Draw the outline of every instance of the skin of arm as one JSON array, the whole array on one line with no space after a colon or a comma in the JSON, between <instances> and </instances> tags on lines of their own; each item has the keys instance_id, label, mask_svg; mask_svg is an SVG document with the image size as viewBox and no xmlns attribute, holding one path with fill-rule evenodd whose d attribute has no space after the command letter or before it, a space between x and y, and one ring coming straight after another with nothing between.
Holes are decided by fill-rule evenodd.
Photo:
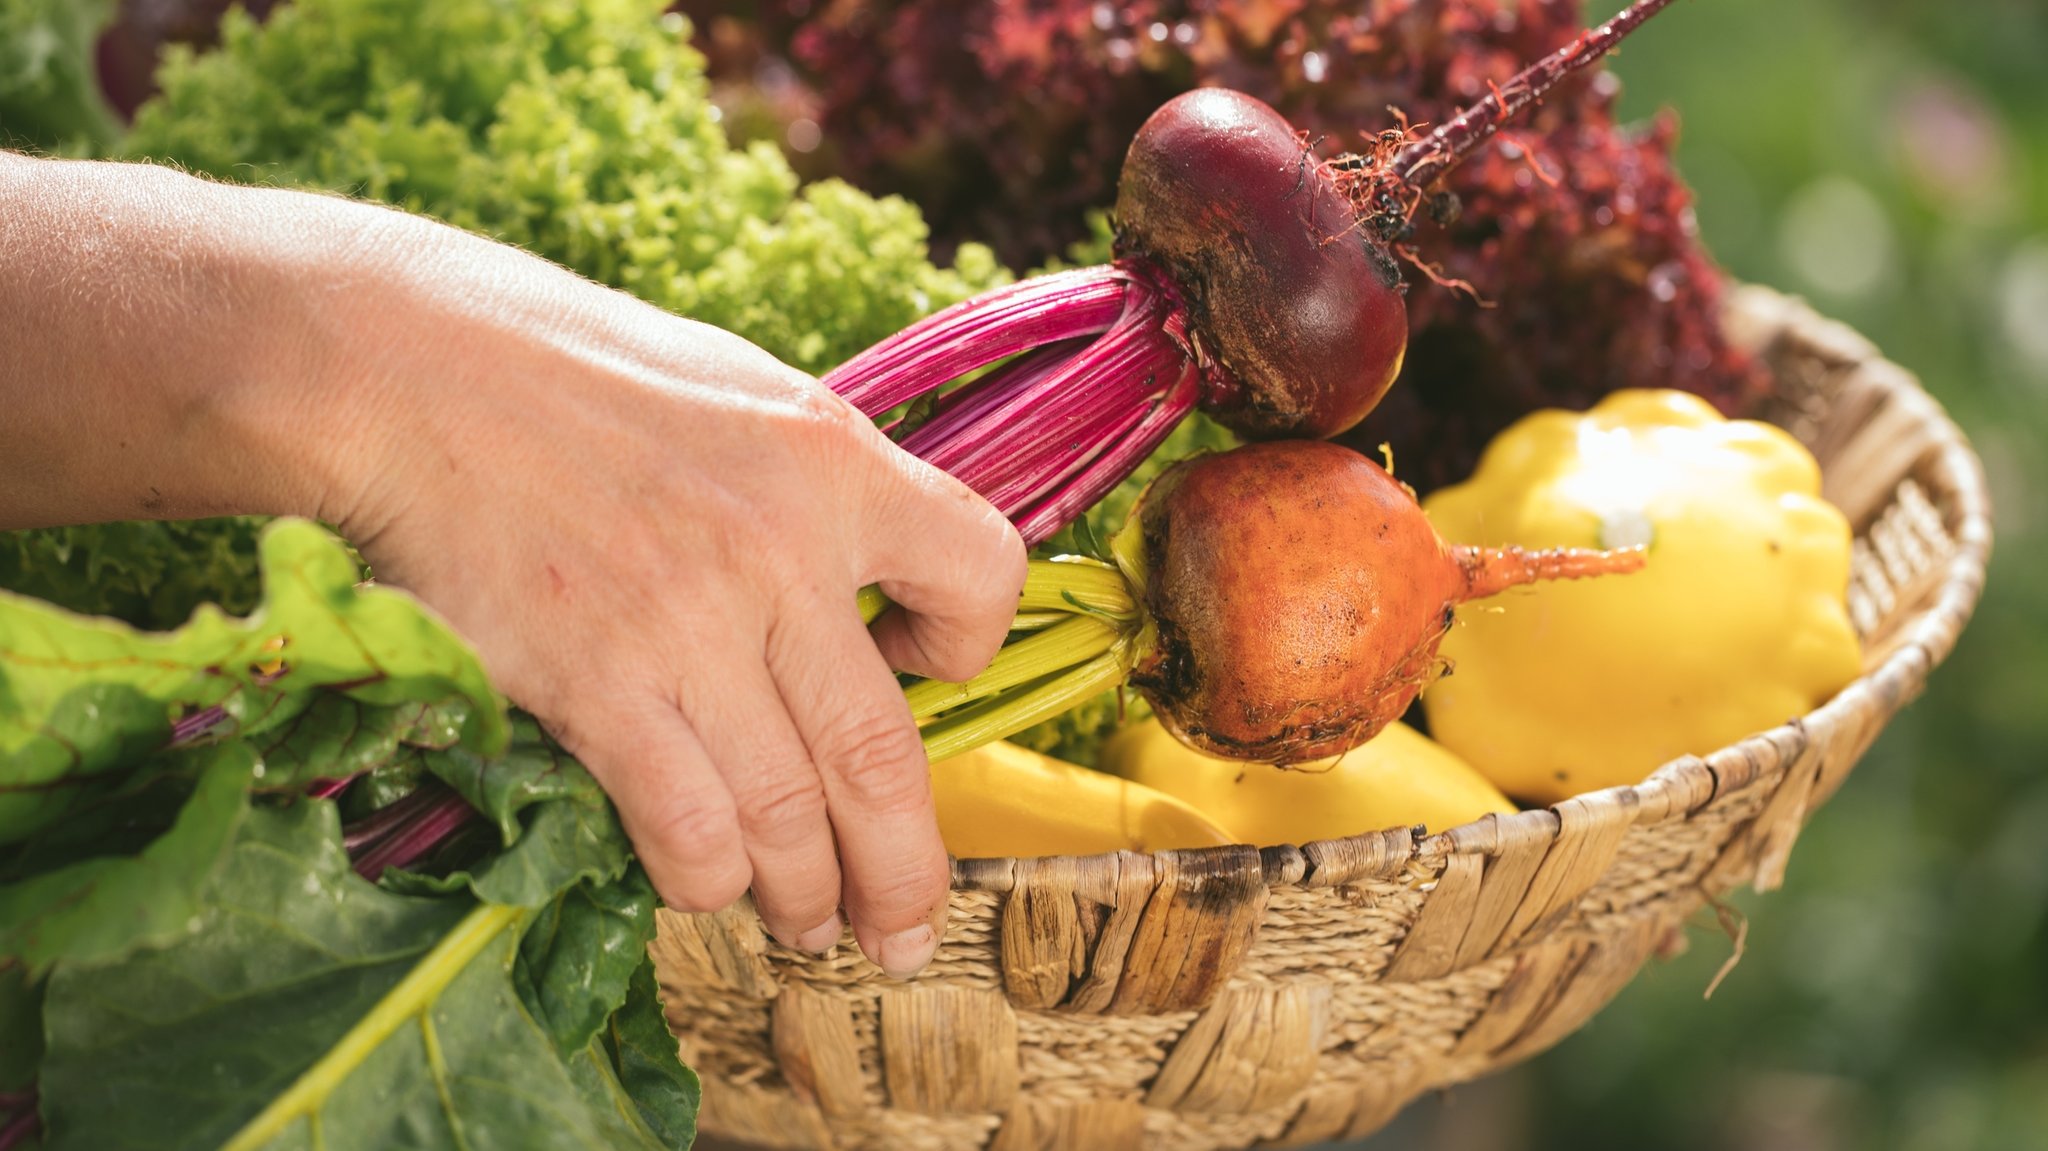
<instances>
[{"instance_id":1,"label":"skin of arm","mask_svg":"<svg viewBox=\"0 0 2048 1151\"><path fill-rule=\"evenodd\" d=\"M895 448L868 421L813 380L733 335L674 316L520 251L400 212L315 193L226 186L143 165L33 159L0 152L0 530L134 518L299 513L339 525L388 583L413 591L471 639L506 695L537 716L605 784L663 900L682 911L723 908L751 888L766 927L784 944L817 951L840 940L842 907L865 954L899 978L927 963L943 925L947 876L922 748L891 669L958 680L972 676L999 648L1025 575L1025 552L1014 528L959 483ZM854 591L872 582L900 606L864 629Z\"/></svg>"}]
</instances>

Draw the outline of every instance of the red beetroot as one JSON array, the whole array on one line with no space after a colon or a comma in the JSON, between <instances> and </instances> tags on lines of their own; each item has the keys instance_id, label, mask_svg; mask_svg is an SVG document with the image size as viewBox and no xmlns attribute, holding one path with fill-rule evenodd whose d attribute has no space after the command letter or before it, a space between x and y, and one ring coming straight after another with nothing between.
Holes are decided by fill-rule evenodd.
<instances>
[{"instance_id":1,"label":"red beetroot","mask_svg":"<svg viewBox=\"0 0 2048 1151\"><path fill-rule=\"evenodd\" d=\"M1119 199L1118 258L1113 264L1027 281L956 305L882 342L825 376L828 386L873 416L1007 357L1022 356L1018 366L988 374L938 403L923 422L901 425L904 446L985 494L1036 544L1106 493L1158 445L1199 398L1220 421L1251 438L1336 435L1370 412L1399 370L1406 345L1406 319L1395 256L1429 183L1565 77L1590 64L1669 0L1637 0L1624 13L1524 71L1426 137L1395 131L1372 154L1325 161L1273 110L1249 95L1213 90L1181 95L1160 108L1139 132L1128 154Z\"/></svg>"},{"instance_id":2,"label":"red beetroot","mask_svg":"<svg viewBox=\"0 0 2048 1151\"><path fill-rule=\"evenodd\" d=\"M1440 125L1532 60L1571 42L1583 29L1584 0L1036 0L1030 5L911 0L740 5L728 0L684 0L732 120L808 118L824 129L823 147L791 157L807 176L839 175L875 192L906 194L922 206L941 251L963 238L992 243L1012 267L1038 264L1085 234L1084 208L1110 203L1132 133L1169 97L1197 86L1223 84L1264 99L1329 154L1371 150L1392 106L1420 125ZM1745 412L1769 381L1752 356L1729 342L1721 327L1722 278L1693 232L1689 194L1671 162L1676 120L1667 114L1637 130L1616 122L1617 78L1605 73L1561 85L1494 147L1482 148L1442 183L1464 209L1454 223L1433 212L1411 241L1420 258L1493 305L1419 282L1407 301L1411 335L1401 382L1347 440L1367 451L1388 440L1407 458L1402 478L1424 491L1468 473L1481 445L1519 414L1541 407L1584 407L1616 387L1677 387L1702 394L1727 413Z\"/></svg>"},{"instance_id":3,"label":"red beetroot","mask_svg":"<svg viewBox=\"0 0 2048 1151\"><path fill-rule=\"evenodd\" d=\"M1645 562L1640 550L1605 552L1564 549L1537 552L1446 545L1434 532L1411 491L1368 458L1339 445L1307 441L1258 444L1177 464L1152 484L1132 517L1144 554L1143 599L1158 636L1128 675L1171 731L1190 745L1220 756L1285 764L1324 758L1357 746L1395 720L1442 668L1436 652L1458 604L1532 581L1634 571Z\"/></svg>"},{"instance_id":4,"label":"red beetroot","mask_svg":"<svg viewBox=\"0 0 2048 1151\"><path fill-rule=\"evenodd\" d=\"M1246 436L1331 436L1352 427L1378 402L1400 369L1407 329L1401 274L1389 253L1357 227L1351 202L1286 120L1261 100L1218 87L1179 95L1158 110L1137 133L1125 161L1116 210L1119 257L1156 263L1185 292L1197 354L1212 364L1206 407L1219 419Z\"/></svg>"}]
</instances>

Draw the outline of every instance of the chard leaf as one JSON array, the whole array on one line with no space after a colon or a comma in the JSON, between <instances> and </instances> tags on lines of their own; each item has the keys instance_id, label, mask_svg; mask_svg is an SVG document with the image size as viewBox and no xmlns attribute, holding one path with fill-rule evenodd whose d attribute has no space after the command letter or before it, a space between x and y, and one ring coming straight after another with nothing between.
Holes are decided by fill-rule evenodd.
<instances>
[{"instance_id":1,"label":"chard leaf","mask_svg":"<svg viewBox=\"0 0 2048 1151\"><path fill-rule=\"evenodd\" d=\"M482 900L531 908L543 905L570 886L582 882L610 883L620 877L633 857L614 808L601 792L569 796L540 805L517 840L471 869L450 877L469 887Z\"/></svg>"},{"instance_id":2,"label":"chard leaf","mask_svg":"<svg viewBox=\"0 0 2048 1151\"><path fill-rule=\"evenodd\" d=\"M230 844L248 812L248 786L256 765L254 753L244 745L230 744L207 750L196 786L169 829L134 856L113 855L90 858L0 886L0 952L39 974L60 959L94 962L116 959L139 945L166 943L194 929L204 890L226 858Z\"/></svg>"},{"instance_id":3,"label":"chard leaf","mask_svg":"<svg viewBox=\"0 0 2048 1151\"><path fill-rule=\"evenodd\" d=\"M306 520L273 522L260 543L265 582L264 602L253 615L236 620L207 605L175 632L145 634L117 621L77 616L24 597L0 593L0 844L12 843L58 820L87 794L93 778L132 766L167 742L178 713L219 706L242 734L257 735L294 718L323 688L381 707L461 698L468 706L462 738L481 755L495 754L506 743L506 715L477 658L447 626L411 597L389 589L356 587L358 569L335 537Z\"/></svg>"},{"instance_id":4,"label":"chard leaf","mask_svg":"<svg viewBox=\"0 0 2048 1151\"><path fill-rule=\"evenodd\" d=\"M288 808L251 810L226 867L212 886L201 929L171 946L109 965L63 965L50 977L45 1008L49 1041L42 1082L47 1147L60 1150L322 1148L327 1151L381 1148L656 1148L664 1145L624 1106L611 1069L598 1061L564 1061L544 1028L527 1012L512 980L526 911L460 899L416 899L380 890L352 873L332 803L315 800Z\"/></svg>"},{"instance_id":5,"label":"chard leaf","mask_svg":"<svg viewBox=\"0 0 2048 1151\"><path fill-rule=\"evenodd\" d=\"M322 693L305 709L283 724L254 738L265 764L263 787L297 789L317 779L341 779L386 769L424 749L442 749L456 744L467 708L460 699L441 703L418 702L379 707L338 693Z\"/></svg>"},{"instance_id":6,"label":"chard leaf","mask_svg":"<svg viewBox=\"0 0 2048 1151\"><path fill-rule=\"evenodd\" d=\"M494 823L503 847L475 865L438 878L387 870L382 883L389 889L410 894L445 894L467 888L483 901L540 909L577 883L611 883L623 875L633 856L614 807L587 770L550 740L530 716L514 713L512 747L501 757L487 760L458 747L426 755L425 765Z\"/></svg>"},{"instance_id":7,"label":"chard leaf","mask_svg":"<svg viewBox=\"0 0 2048 1151\"><path fill-rule=\"evenodd\" d=\"M601 1040L594 1040L568 1060L566 1066L584 1104L616 1132L619 1147L672 1147L679 1151L687 1151L689 1143L669 1144L646 1122L644 1112L619 1081Z\"/></svg>"},{"instance_id":8,"label":"chard leaf","mask_svg":"<svg viewBox=\"0 0 2048 1151\"><path fill-rule=\"evenodd\" d=\"M604 794L586 770L547 735L535 718L523 712L513 712L508 723L509 738L502 754L480 755L459 744L427 758L427 767L499 826L505 843L514 843L522 833L520 814L528 806L558 799L583 799Z\"/></svg>"},{"instance_id":9,"label":"chard leaf","mask_svg":"<svg viewBox=\"0 0 2048 1151\"><path fill-rule=\"evenodd\" d=\"M514 983L530 1014L547 1030L564 1057L588 1047L627 997L629 982L647 958L646 948L654 933L656 897L645 875L635 866L619 882L600 885L578 884L539 911L527 927L514 973Z\"/></svg>"},{"instance_id":10,"label":"chard leaf","mask_svg":"<svg viewBox=\"0 0 2048 1151\"><path fill-rule=\"evenodd\" d=\"M665 1020L651 957L645 957L630 982L627 1001L611 1019L603 1042L614 1063L616 1077L640 1109L645 1122L657 1133L665 1146L687 1148L694 1142L701 1089L697 1075L680 1061L678 1042Z\"/></svg>"}]
</instances>

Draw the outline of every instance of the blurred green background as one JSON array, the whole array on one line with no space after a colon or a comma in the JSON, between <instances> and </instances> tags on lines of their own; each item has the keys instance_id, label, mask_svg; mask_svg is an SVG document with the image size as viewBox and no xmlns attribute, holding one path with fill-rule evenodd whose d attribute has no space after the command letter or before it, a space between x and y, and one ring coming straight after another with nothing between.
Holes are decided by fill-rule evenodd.
<instances>
[{"instance_id":1,"label":"blurred green background","mask_svg":"<svg viewBox=\"0 0 2048 1151\"><path fill-rule=\"evenodd\" d=\"M1797 293L1870 335L1949 407L1985 459L1996 511L1997 543L1986 595L1957 650L1800 838L1783 891L1735 898L1750 924L1745 957L1708 1003L1701 996L1730 947L1710 920L1695 926L1687 955L1651 966L1583 1031L1521 1070L1420 1103L1359 1151L1643 1148L1676 1151L1940 1150L2048 1148L2048 633L2048 584L2031 568L2048 557L2048 31L2048 5L2036 0L1688 0L1631 41L1616 62L1630 119L1672 105L1683 119L1679 164L1696 188L1702 236L1733 275ZM1603 0L1589 14L1605 18L1623 5Z\"/></svg>"}]
</instances>

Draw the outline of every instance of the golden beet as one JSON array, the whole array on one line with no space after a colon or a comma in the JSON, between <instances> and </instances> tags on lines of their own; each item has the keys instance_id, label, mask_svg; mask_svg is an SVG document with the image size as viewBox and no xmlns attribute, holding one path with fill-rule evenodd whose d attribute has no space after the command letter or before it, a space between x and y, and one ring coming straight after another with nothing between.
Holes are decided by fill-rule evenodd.
<instances>
[{"instance_id":1,"label":"golden beet","mask_svg":"<svg viewBox=\"0 0 2048 1151\"><path fill-rule=\"evenodd\" d=\"M1148 490L1127 530L1140 531L1143 601L1157 632L1129 674L1171 731L1192 746L1229 758L1293 764L1334 755L1362 743L1397 718L1440 669L1436 650L1460 603L1536 580L1636 570L1641 552L1451 547L1436 535L1411 492L1374 462L1349 449L1323 442L1280 440L1175 464Z\"/></svg>"}]
</instances>

